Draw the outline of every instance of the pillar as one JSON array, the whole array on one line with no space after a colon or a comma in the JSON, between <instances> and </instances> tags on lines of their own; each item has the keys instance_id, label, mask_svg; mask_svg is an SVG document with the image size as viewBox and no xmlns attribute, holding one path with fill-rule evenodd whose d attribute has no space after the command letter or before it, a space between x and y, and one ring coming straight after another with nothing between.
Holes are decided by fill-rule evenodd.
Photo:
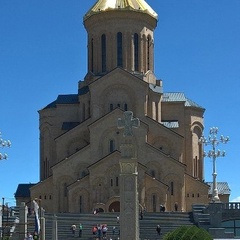
<instances>
[{"instance_id":1,"label":"pillar","mask_svg":"<svg viewBox=\"0 0 240 240\"><path fill-rule=\"evenodd\" d=\"M53 215L52 230L52 239L54 240L58 240L58 227L57 218L56 214Z\"/></svg>"},{"instance_id":2,"label":"pillar","mask_svg":"<svg viewBox=\"0 0 240 240\"><path fill-rule=\"evenodd\" d=\"M27 214L28 210L26 205L25 202L21 202L21 204L19 210L19 239L25 239L25 238L27 234Z\"/></svg>"},{"instance_id":3,"label":"pillar","mask_svg":"<svg viewBox=\"0 0 240 240\"><path fill-rule=\"evenodd\" d=\"M128 143L121 144L121 149L122 157L120 160L120 219L120 233L121 239L130 239L139 240L139 204L137 188L137 180L138 176L137 167L137 158L134 157L134 147L132 142Z\"/></svg>"}]
</instances>

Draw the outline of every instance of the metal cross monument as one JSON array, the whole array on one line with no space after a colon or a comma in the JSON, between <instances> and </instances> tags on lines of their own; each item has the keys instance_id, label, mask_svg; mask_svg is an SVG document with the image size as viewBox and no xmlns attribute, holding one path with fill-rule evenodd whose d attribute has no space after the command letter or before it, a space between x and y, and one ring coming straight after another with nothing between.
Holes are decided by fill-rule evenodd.
<instances>
[{"instance_id":1,"label":"metal cross monument","mask_svg":"<svg viewBox=\"0 0 240 240\"><path fill-rule=\"evenodd\" d=\"M138 128L140 126L140 122L138 118L133 118L133 112L129 111L125 111L127 112L124 112L124 119L118 118L118 124L117 124L119 129L125 128L124 129L124 136L133 136L133 127L136 128Z\"/></svg>"}]
</instances>

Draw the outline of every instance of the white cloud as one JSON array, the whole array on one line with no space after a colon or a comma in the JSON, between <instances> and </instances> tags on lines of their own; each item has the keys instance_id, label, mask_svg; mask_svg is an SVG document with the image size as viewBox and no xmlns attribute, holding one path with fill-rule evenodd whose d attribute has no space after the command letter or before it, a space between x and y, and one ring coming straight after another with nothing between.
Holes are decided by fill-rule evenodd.
<instances>
[{"instance_id":1,"label":"white cloud","mask_svg":"<svg viewBox=\"0 0 240 240\"><path fill-rule=\"evenodd\" d=\"M240 202L240 196L238 197L237 197L231 200L230 202Z\"/></svg>"}]
</instances>

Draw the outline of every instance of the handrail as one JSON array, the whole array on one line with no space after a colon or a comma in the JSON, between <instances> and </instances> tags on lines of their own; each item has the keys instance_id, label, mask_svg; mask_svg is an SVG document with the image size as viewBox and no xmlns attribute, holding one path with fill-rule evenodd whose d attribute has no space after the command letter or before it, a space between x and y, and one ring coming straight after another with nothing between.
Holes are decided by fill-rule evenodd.
<instances>
[{"instance_id":1,"label":"handrail","mask_svg":"<svg viewBox=\"0 0 240 240\"><path fill-rule=\"evenodd\" d=\"M239 210L240 212L240 202L230 202L228 203L223 203L222 206L223 204L223 209L226 210Z\"/></svg>"}]
</instances>

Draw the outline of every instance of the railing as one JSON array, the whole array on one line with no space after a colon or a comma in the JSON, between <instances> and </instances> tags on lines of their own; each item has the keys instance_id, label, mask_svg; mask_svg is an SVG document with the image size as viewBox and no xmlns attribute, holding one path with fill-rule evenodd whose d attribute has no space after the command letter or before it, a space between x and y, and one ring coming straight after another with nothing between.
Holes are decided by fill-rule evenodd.
<instances>
[{"instance_id":1,"label":"railing","mask_svg":"<svg viewBox=\"0 0 240 240\"><path fill-rule=\"evenodd\" d=\"M240 202L230 202L228 203L223 203L223 209L226 210L239 210L240 212Z\"/></svg>"}]
</instances>

